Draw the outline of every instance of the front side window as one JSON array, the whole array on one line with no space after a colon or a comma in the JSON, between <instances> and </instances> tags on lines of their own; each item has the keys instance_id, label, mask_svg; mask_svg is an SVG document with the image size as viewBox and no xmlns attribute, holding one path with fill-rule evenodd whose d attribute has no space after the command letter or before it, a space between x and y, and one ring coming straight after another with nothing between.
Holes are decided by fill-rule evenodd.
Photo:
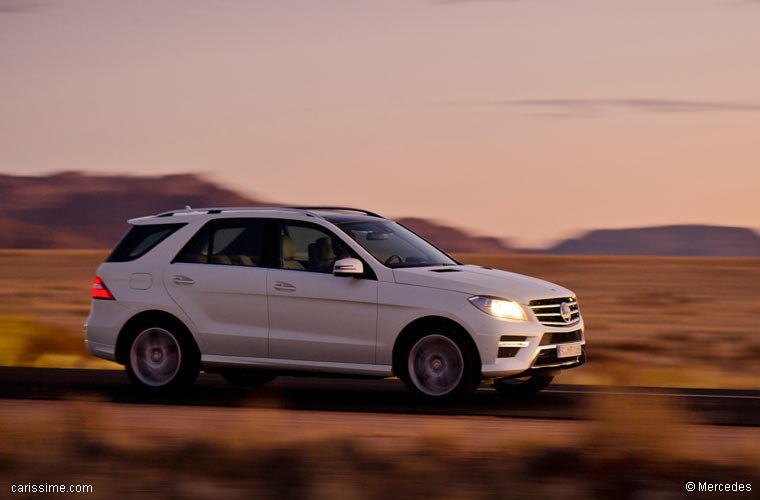
<instances>
[{"instance_id":1,"label":"front side window","mask_svg":"<svg viewBox=\"0 0 760 500\"><path fill-rule=\"evenodd\" d=\"M263 267L263 224L261 220L253 219L218 219L208 223L195 235L175 258L174 262L245 266L252 267Z\"/></svg>"},{"instance_id":2,"label":"front side window","mask_svg":"<svg viewBox=\"0 0 760 500\"><path fill-rule=\"evenodd\" d=\"M306 223L293 222L282 222L279 227L280 253L279 260L280 268L285 269L325 273L332 273L335 261L341 259L355 256L351 250L341 241L336 237L318 226Z\"/></svg>"},{"instance_id":3,"label":"front side window","mask_svg":"<svg viewBox=\"0 0 760 500\"><path fill-rule=\"evenodd\" d=\"M339 223L336 225L353 239L381 263L391 268L435 266L444 265L457 265L457 262L411 231L396 223L388 220L366 221Z\"/></svg>"}]
</instances>

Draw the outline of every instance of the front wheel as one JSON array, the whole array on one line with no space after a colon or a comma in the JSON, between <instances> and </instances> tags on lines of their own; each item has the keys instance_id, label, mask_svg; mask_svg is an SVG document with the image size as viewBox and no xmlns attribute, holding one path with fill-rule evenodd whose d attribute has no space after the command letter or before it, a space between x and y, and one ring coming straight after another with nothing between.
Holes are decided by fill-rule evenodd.
<instances>
[{"instance_id":1,"label":"front wheel","mask_svg":"<svg viewBox=\"0 0 760 500\"><path fill-rule=\"evenodd\" d=\"M475 357L467 343L457 331L442 328L420 333L413 338L409 345L401 377L410 392L428 399L461 399L474 390L480 381L475 372Z\"/></svg>"},{"instance_id":2,"label":"front wheel","mask_svg":"<svg viewBox=\"0 0 760 500\"><path fill-rule=\"evenodd\" d=\"M526 395L538 392L547 387L553 380L554 376L543 376L535 375L532 376L516 378L498 379L493 382L492 386L501 393L508 395Z\"/></svg>"},{"instance_id":3,"label":"front wheel","mask_svg":"<svg viewBox=\"0 0 760 500\"><path fill-rule=\"evenodd\" d=\"M132 340L126 365L127 374L132 383L140 387L154 390L186 387L192 385L199 373L199 357L191 344L176 329L163 326L152 326L138 332Z\"/></svg>"}]
</instances>

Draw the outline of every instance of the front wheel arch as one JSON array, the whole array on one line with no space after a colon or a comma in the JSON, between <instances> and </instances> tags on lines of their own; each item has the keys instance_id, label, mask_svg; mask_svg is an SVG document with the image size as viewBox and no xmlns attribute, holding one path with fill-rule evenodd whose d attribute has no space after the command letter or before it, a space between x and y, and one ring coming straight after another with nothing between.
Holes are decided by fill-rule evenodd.
<instances>
[{"instance_id":1,"label":"front wheel arch","mask_svg":"<svg viewBox=\"0 0 760 500\"><path fill-rule=\"evenodd\" d=\"M395 376L405 373L406 355L407 351L411 347L410 343L415 339L415 334L425 328L443 327L453 329L457 331L468 345L472 353L474 360L473 366L474 376L479 379L482 378L481 368L482 364L479 351L472 337L466 329L454 320L439 316L429 316L415 319L405 327L397 337L392 352L392 368Z\"/></svg>"}]
</instances>

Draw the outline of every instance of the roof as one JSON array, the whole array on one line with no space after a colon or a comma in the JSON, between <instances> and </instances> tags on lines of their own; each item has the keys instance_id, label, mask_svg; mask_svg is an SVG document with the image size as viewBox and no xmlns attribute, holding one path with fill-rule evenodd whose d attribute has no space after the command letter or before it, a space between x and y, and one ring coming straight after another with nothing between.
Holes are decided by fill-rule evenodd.
<instances>
[{"instance_id":1,"label":"roof","mask_svg":"<svg viewBox=\"0 0 760 500\"><path fill-rule=\"evenodd\" d=\"M370 220L375 220L380 216L373 216L361 214L337 212L317 211L315 214L334 224L340 224L352 222L360 222Z\"/></svg>"},{"instance_id":2,"label":"roof","mask_svg":"<svg viewBox=\"0 0 760 500\"><path fill-rule=\"evenodd\" d=\"M220 207L192 208L188 206L184 209L171 210L154 215L130 220L130 223L146 221L150 219L163 218L184 215L205 215L220 214L224 212L292 212L319 218L333 222L346 222L349 220L365 220L369 218L384 218L373 212L364 209L345 207L319 206L291 206L251 207Z\"/></svg>"}]
</instances>

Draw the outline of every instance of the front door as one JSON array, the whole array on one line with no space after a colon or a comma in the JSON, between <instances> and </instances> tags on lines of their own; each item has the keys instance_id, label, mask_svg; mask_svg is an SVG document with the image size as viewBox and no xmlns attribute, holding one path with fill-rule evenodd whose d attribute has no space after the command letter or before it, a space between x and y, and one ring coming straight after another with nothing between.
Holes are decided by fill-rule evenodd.
<instances>
[{"instance_id":1,"label":"front door","mask_svg":"<svg viewBox=\"0 0 760 500\"><path fill-rule=\"evenodd\" d=\"M297 221L281 221L277 227L277 239L280 247L278 268L269 270L267 277L267 288L269 296L269 353L271 358L347 363L374 364L375 355L377 312L377 280L370 278L334 277L331 270L336 259L354 256L352 251L327 229L318 225Z\"/></svg>"}]
</instances>

